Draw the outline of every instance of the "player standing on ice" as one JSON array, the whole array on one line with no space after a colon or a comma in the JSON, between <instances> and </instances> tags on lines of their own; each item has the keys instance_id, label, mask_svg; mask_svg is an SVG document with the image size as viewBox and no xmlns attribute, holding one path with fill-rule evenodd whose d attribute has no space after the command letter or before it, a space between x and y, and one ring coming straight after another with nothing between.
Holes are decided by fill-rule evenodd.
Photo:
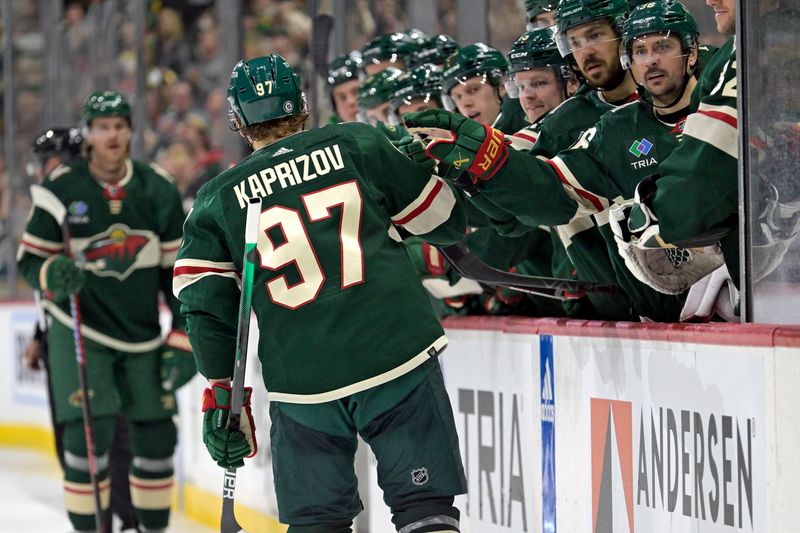
<instances>
[{"instance_id":1,"label":"player standing on ice","mask_svg":"<svg viewBox=\"0 0 800 533\"><path fill-rule=\"evenodd\" d=\"M51 368L50 379L55 396L57 421L64 422L65 469L64 474L65 503L70 520L77 531L98 531L92 477L97 481L102 510L109 508L109 451L117 414L124 414L128 420L133 458L129 476L132 500L142 529L160 532L168 526L173 484L173 456L177 432L171 416L176 412L174 389L189 380L196 370L176 301L169 290L173 262L181 239L184 214L177 189L170 178L152 166L128 158L131 129L131 110L123 95L115 91L91 93L82 109L88 158L64 165L51 172L43 184L31 187L33 207L19 250L19 267L29 284L47 296L43 305L52 319L47 335ZM82 403L85 397L79 385L75 341L68 296L80 291L81 333L85 350L86 383L91 406L95 456L91 461L87 454L88 442L82 427ZM160 292L164 292L173 312L173 330L162 343L158 305ZM71 235L66 247L63 235Z\"/></svg>"},{"instance_id":2,"label":"player standing on ice","mask_svg":"<svg viewBox=\"0 0 800 533\"><path fill-rule=\"evenodd\" d=\"M237 284L244 249L245 207L250 196L262 197L253 302L260 333L258 352L270 401L272 459L280 519L291 531L349 532L353 518L361 511L353 462L359 434L377 456L379 481L397 529L410 533L459 531L459 511L453 506L454 496L467 491L453 417L437 358L447 341L395 229L396 225L436 243L450 244L463 238L466 219L449 186L405 158L382 134L367 124L347 123L301 132L308 115L299 79L282 57L275 54L237 63L228 94L236 126L255 152L202 188L185 224L185 236L175 268L174 290L182 305L199 370L211 383L204 395L204 441L213 459L222 467L239 466L256 452L248 398L239 433L225 429L236 343L239 290Z\"/></svg>"}]
</instances>

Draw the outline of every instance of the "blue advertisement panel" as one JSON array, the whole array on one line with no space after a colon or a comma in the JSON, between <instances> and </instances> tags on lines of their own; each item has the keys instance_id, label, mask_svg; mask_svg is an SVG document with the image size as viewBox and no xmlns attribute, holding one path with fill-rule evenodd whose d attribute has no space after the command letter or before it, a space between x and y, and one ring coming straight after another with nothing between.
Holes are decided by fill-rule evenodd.
<instances>
[{"instance_id":1,"label":"blue advertisement panel","mask_svg":"<svg viewBox=\"0 0 800 533\"><path fill-rule=\"evenodd\" d=\"M555 405L553 367L553 338L549 335L541 335L540 340L540 383L542 454L542 507L543 533L556 533L556 490L555 467Z\"/></svg>"}]
</instances>

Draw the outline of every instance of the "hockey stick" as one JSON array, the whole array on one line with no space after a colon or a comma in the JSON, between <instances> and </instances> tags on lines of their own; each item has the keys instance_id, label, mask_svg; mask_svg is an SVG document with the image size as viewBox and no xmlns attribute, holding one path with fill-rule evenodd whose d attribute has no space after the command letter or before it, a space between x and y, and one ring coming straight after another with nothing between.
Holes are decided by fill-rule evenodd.
<instances>
[{"instance_id":1,"label":"hockey stick","mask_svg":"<svg viewBox=\"0 0 800 533\"><path fill-rule=\"evenodd\" d=\"M520 275L493 268L485 263L468 249L465 243L461 242L453 245L438 248L455 270L462 276L495 287L503 287L518 290L543 289L548 292L538 295L561 299L565 292L595 292L611 294L621 294L621 289L616 285L555 278Z\"/></svg>"},{"instance_id":2,"label":"hockey stick","mask_svg":"<svg viewBox=\"0 0 800 533\"><path fill-rule=\"evenodd\" d=\"M242 286L239 309L237 332L237 342L234 371L232 381L232 394L227 426L228 431L238 431L240 424L242 406L244 394L244 385L251 312L252 304L252 294L258 236L259 220L261 212L261 197L249 198L246 214L245 235L245 244L242 268ZM225 470L223 486L223 501L220 528L221 533L237 533L246 531L239 525L234 512L234 500L236 480L236 467L230 467Z\"/></svg>"},{"instance_id":3,"label":"hockey stick","mask_svg":"<svg viewBox=\"0 0 800 533\"><path fill-rule=\"evenodd\" d=\"M103 515L95 454L94 435L92 424L92 416L86 366L86 358L83 337L81 333L82 318L81 318L79 297L76 291L69 295L76 360L78 369L79 389L82 396L81 404L84 434L86 443L88 465L95 511L96 530L101 533L106 531L106 525L103 520ZM58 212L58 217L64 243L64 252L67 257L71 257L70 242L71 235L66 210L61 206L63 210Z\"/></svg>"}]
</instances>

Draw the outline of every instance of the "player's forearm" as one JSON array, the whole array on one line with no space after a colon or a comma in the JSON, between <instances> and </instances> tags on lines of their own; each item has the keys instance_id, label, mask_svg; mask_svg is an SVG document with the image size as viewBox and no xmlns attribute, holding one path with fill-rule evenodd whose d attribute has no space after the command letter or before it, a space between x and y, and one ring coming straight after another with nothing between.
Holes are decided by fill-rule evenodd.
<instances>
[{"instance_id":1,"label":"player's forearm","mask_svg":"<svg viewBox=\"0 0 800 533\"><path fill-rule=\"evenodd\" d=\"M27 253L19 260L19 270L26 281L33 289L39 290L41 289L39 277L40 272L45 260L46 259Z\"/></svg>"},{"instance_id":2,"label":"player's forearm","mask_svg":"<svg viewBox=\"0 0 800 533\"><path fill-rule=\"evenodd\" d=\"M526 225L535 226L541 225L546 226L566 224L574 217L579 206L567 194L561 182L550 165L543 160L526 153L509 150L509 157L503 167L489 180L483 181L479 180L477 184L479 190L489 201L517 217Z\"/></svg>"},{"instance_id":3,"label":"player's forearm","mask_svg":"<svg viewBox=\"0 0 800 533\"><path fill-rule=\"evenodd\" d=\"M199 373L210 380L223 380L230 379L233 373L236 349L236 327L235 322L231 325L228 321L224 321L204 313L190 313L185 314L188 335Z\"/></svg>"}]
</instances>

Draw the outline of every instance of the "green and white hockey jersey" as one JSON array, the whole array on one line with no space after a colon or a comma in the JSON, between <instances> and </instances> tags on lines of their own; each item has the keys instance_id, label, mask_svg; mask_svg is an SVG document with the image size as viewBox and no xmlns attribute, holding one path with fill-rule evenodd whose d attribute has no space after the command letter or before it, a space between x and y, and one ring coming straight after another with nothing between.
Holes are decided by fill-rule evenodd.
<instances>
[{"instance_id":1,"label":"green and white hockey jersey","mask_svg":"<svg viewBox=\"0 0 800 533\"><path fill-rule=\"evenodd\" d=\"M464 238L466 227L463 206L443 180L430 175L403 155L380 133L369 125L352 122L296 133L255 152L202 188L184 226L185 235L174 270L174 293L180 298L199 371L208 378L231 377L234 362L240 277L244 244L246 198L257 195L263 198L253 302L260 333L258 348L265 384L273 400L296 403L319 403L334 400L387 382L415 368L444 348L447 340L394 226L400 227L435 244L451 244Z\"/></svg>"},{"instance_id":2,"label":"green and white hockey jersey","mask_svg":"<svg viewBox=\"0 0 800 533\"><path fill-rule=\"evenodd\" d=\"M680 124L686 113L657 118L647 104L637 101L618 108L602 117L595 127L589 128L572 148L549 159L510 149L507 162L491 180L478 181L478 187L491 201L507 210L528 225L562 225L589 215L595 216L616 276L616 280L630 296L639 315L658 321L674 321L678 319L683 298L658 293L636 279L626 267L617 250L613 235L607 223L611 204L632 199L637 184L645 177L657 170L659 162L674 150L681 132Z\"/></svg>"},{"instance_id":3,"label":"green and white hockey jersey","mask_svg":"<svg viewBox=\"0 0 800 533\"><path fill-rule=\"evenodd\" d=\"M547 158L552 157L573 145L585 131L594 126L603 115L617 107L602 99L598 91L584 84L575 94L532 125L515 135L533 143L530 153ZM606 217L596 221L591 217L576 217L567 223L555 227L556 232L564 246L567 254L576 271L577 279L584 281L602 283L616 283L616 274L604 241L597 226L608 222ZM608 320L637 320L632 303L626 296L595 293L586 293L600 318ZM634 101L639 97L634 92L626 101Z\"/></svg>"},{"instance_id":4,"label":"green and white hockey jersey","mask_svg":"<svg viewBox=\"0 0 800 533\"><path fill-rule=\"evenodd\" d=\"M738 244L738 129L735 37L731 37L717 53L703 72L693 95L693 100L698 102L697 111L687 117L680 143L673 153L659 165L661 176L653 202L653 208L659 219L659 227L662 238L668 242L686 241L709 230L724 227L731 230L721 243L724 256L734 282L738 284L739 257Z\"/></svg>"},{"instance_id":5,"label":"green and white hockey jersey","mask_svg":"<svg viewBox=\"0 0 800 533\"><path fill-rule=\"evenodd\" d=\"M86 161L79 161L57 167L42 184L31 186L32 211L19 247L18 258L21 272L32 287L40 289L39 274L45 259L64 252L64 244L57 216L65 209L70 232L70 250L74 256L83 258L87 276L80 295L83 336L111 348L133 353L153 350L161 345L159 317L159 291L163 291L173 312L173 329L183 330L183 320L178 311L178 302L170 292L172 269L181 238L184 216L180 196L172 179L161 169L141 162L128 160L126 174L114 190L92 177ZM57 320L71 329L69 304L44 301L45 309Z\"/></svg>"}]
</instances>

